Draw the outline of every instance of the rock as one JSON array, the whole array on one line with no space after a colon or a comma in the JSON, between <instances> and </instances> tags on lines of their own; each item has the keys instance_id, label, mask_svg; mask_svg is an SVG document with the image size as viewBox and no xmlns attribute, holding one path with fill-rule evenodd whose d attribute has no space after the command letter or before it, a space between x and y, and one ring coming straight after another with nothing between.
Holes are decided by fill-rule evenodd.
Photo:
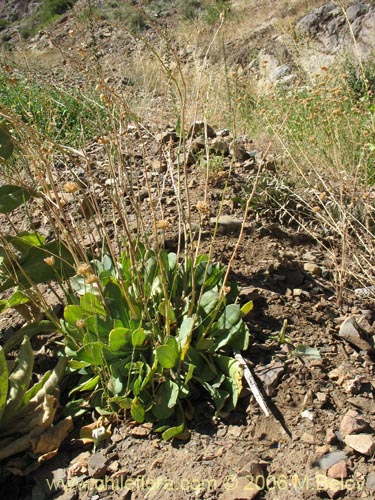
<instances>
[{"instance_id":1,"label":"rock","mask_svg":"<svg viewBox=\"0 0 375 500\"><path fill-rule=\"evenodd\" d=\"M315 438L312 434L304 432L301 438L302 442L309 444L314 444L316 443L316 439Z\"/></svg>"},{"instance_id":2,"label":"rock","mask_svg":"<svg viewBox=\"0 0 375 500\"><path fill-rule=\"evenodd\" d=\"M213 128L209 125L202 121L197 121L191 125L188 136L191 137L195 137L201 135L204 137L211 138L215 138L216 134Z\"/></svg>"},{"instance_id":3,"label":"rock","mask_svg":"<svg viewBox=\"0 0 375 500\"><path fill-rule=\"evenodd\" d=\"M225 233L239 233L241 229L242 223L242 219L238 219L234 217L228 215L224 215L217 218L210 218L210 224L215 226L217 221L219 228L220 229Z\"/></svg>"},{"instance_id":4,"label":"rock","mask_svg":"<svg viewBox=\"0 0 375 500\"><path fill-rule=\"evenodd\" d=\"M240 288L240 297L244 297L248 301L252 300L253 301L258 300L262 298L262 296L260 293L259 288L251 286L247 287Z\"/></svg>"},{"instance_id":5,"label":"rock","mask_svg":"<svg viewBox=\"0 0 375 500\"><path fill-rule=\"evenodd\" d=\"M355 318L351 316L346 319L341 325L339 331L339 336L345 340L350 344L356 347L361 350L369 352L374 352L373 342L372 338L359 326Z\"/></svg>"},{"instance_id":6,"label":"rock","mask_svg":"<svg viewBox=\"0 0 375 500\"><path fill-rule=\"evenodd\" d=\"M156 138L159 143L167 145L167 144L177 142L179 139L177 133L173 130L169 130L171 131L165 131L162 133L156 135Z\"/></svg>"},{"instance_id":7,"label":"rock","mask_svg":"<svg viewBox=\"0 0 375 500\"><path fill-rule=\"evenodd\" d=\"M375 472L371 472L367 475L366 480L366 487L371 490L375 490Z\"/></svg>"},{"instance_id":8,"label":"rock","mask_svg":"<svg viewBox=\"0 0 375 500\"><path fill-rule=\"evenodd\" d=\"M330 477L336 479L343 479L347 478L348 474L347 468L346 464L344 460L340 460L340 461L329 468L327 474Z\"/></svg>"},{"instance_id":9,"label":"rock","mask_svg":"<svg viewBox=\"0 0 375 500\"><path fill-rule=\"evenodd\" d=\"M216 138L212 140L212 142L210 146L210 152L214 154L218 154L224 156L228 156L229 154L229 144L222 139L223 138L217 137Z\"/></svg>"},{"instance_id":10,"label":"rock","mask_svg":"<svg viewBox=\"0 0 375 500\"><path fill-rule=\"evenodd\" d=\"M97 479L102 479L107 472L107 459L102 453L98 452L91 456L88 462L88 473L90 477Z\"/></svg>"},{"instance_id":11,"label":"rock","mask_svg":"<svg viewBox=\"0 0 375 500\"><path fill-rule=\"evenodd\" d=\"M205 138L200 136L191 141L190 148L190 152L194 154L198 153L205 150L206 147Z\"/></svg>"},{"instance_id":12,"label":"rock","mask_svg":"<svg viewBox=\"0 0 375 500\"><path fill-rule=\"evenodd\" d=\"M232 480L227 482L225 477L222 486L224 493L220 496L220 500L251 500L256 498L261 491L261 488L256 484L249 481L249 478L243 477L229 476L227 477Z\"/></svg>"},{"instance_id":13,"label":"rock","mask_svg":"<svg viewBox=\"0 0 375 500\"><path fill-rule=\"evenodd\" d=\"M320 458L314 465L317 465L319 468L324 469L328 469L339 462L340 461L347 459L347 457L344 451L335 451L327 454Z\"/></svg>"},{"instance_id":14,"label":"rock","mask_svg":"<svg viewBox=\"0 0 375 500\"><path fill-rule=\"evenodd\" d=\"M370 56L375 46L375 6L368 3L356 3L348 7L345 13L340 6L336 6L333 2L329 2L304 16L295 26L296 32L299 36L307 36L315 40L325 53L333 54L340 50L350 49L353 52L357 51L358 55L363 58ZM353 39L354 34L355 42Z\"/></svg>"},{"instance_id":15,"label":"rock","mask_svg":"<svg viewBox=\"0 0 375 500\"><path fill-rule=\"evenodd\" d=\"M278 66L270 73L269 77L271 81L275 81L282 80L291 73L291 69L289 65L285 64Z\"/></svg>"},{"instance_id":16,"label":"rock","mask_svg":"<svg viewBox=\"0 0 375 500\"><path fill-rule=\"evenodd\" d=\"M364 412L367 412L375 415L375 408L374 401L370 399L360 396L355 396L354 397L350 397L347 401L354 406L355 406L360 409Z\"/></svg>"},{"instance_id":17,"label":"rock","mask_svg":"<svg viewBox=\"0 0 375 500\"><path fill-rule=\"evenodd\" d=\"M315 413L310 411L311 410L303 410L305 411L301 412L301 417L305 418L313 422L315 418Z\"/></svg>"},{"instance_id":18,"label":"rock","mask_svg":"<svg viewBox=\"0 0 375 500\"><path fill-rule=\"evenodd\" d=\"M189 166L193 165L196 161L197 159L195 155L190 151L188 152L181 152L178 156L178 158L174 161L175 165L183 165L185 161L186 163L186 165Z\"/></svg>"},{"instance_id":19,"label":"rock","mask_svg":"<svg viewBox=\"0 0 375 500\"><path fill-rule=\"evenodd\" d=\"M336 434L335 433L333 428L328 428L326 431L325 442L328 444L332 444L336 442L337 438Z\"/></svg>"},{"instance_id":20,"label":"rock","mask_svg":"<svg viewBox=\"0 0 375 500\"><path fill-rule=\"evenodd\" d=\"M152 159L151 162L152 169L156 171L156 172L163 173L167 171L167 163L165 160L159 159Z\"/></svg>"},{"instance_id":21,"label":"rock","mask_svg":"<svg viewBox=\"0 0 375 500\"><path fill-rule=\"evenodd\" d=\"M364 455L371 456L375 451L375 439L373 435L363 433L361 434L355 434L346 436L344 440L347 445L352 448L356 451Z\"/></svg>"},{"instance_id":22,"label":"rock","mask_svg":"<svg viewBox=\"0 0 375 500\"><path fill-rule=\"evenodd\" d=\"M317 475L315 479L316 483L316 486L319 491L326 491L330 498L334 499L342 493L345 489L345 482L341 480L342 481L323 475Z\"/></svg>"},{"instance_id":23,"label":"rock","mask_svg":"<svg viewBox=\"0 0 375 500\"><path fill-rule=\"evenodd\" d=\"M359 414L359 413L354 410L349 410L343 418L340 425L340 431L343 438L344 438L348 435L353 434L357 434L368 429L369 425Z\"/></svg>"},{"instance_id":24,"label":"rock","mask_svg":"<svg viewBox=\"0 0 375 500\"><path fill-rule=\"evenodd\" d=\"M294 290L293 288L293 296L298 297L299 297L303 294L303 290L299 288L295 288Z\"/></svg>"},{"instance_id":25,"label":"rock","mask_svg":"<svg viewBox=\"0 0 375 500\"><path fill-rule=\"evenodd\" d=\"M358 288L354 289L354 291L355 295L361 298L374 297L375 295L375 286L371 286L363 288Z\"/></svg>"},{"instance_id":26,"label":"rock","mask_svg":"<svg viewBox=\"0 0 375 500\"><path fill-rule=\"evenodd\" d=\"M314 276L321 276L322 272L321 268L317 265L313 263L305 263L304 266L304 270L313 275Z\"/></svg>"},{"instance_id":27,"label":"rock","mask_svg":"<svg viewBox=\"0 0 375 500\"><path fill-rule=\"evenodd\" d=\"M242 140L238 139L237 139L232 142L232 143L230 151L234 159L240 162L242 162L250 158L250 154L249 153L246 149L244 144Z\"/></svg>"},{"instance_id":28,"label":"rock","mask_svg":"<svg viewBox=\"0 0 375 500\"><path fill-rule=\"evenodd\" d=\"M266 392L268 396L273 396L275 389L280 382L281 378L285 371L285 365L282 363L272 362L264 366L260 365L255 368L255 373L262 383L262 385Z\"/></svg>"}]
</instances>

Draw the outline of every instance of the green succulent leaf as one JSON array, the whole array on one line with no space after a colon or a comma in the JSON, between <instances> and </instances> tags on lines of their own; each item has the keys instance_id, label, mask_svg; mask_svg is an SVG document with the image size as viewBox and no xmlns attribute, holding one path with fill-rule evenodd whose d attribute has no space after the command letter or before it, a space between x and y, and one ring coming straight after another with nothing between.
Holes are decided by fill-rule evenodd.
<instances>
[{"instance_id":1,"label":"green succulent leaf","mask_svg":"<svg viewBox=\"0 0 375 500\"><path fill-rule=\"evenodd\" d=\"M9 159L12 154L14 150L13 139L6 126L4 123L0 123L0 159L1 157L4 161L5 160Z\"/></svg>"},{"instance_id":2,"label":"green succulent leaf","mask_svg":"<svg viewBox=\"0 0 375 500\"><path fill-rule=\"evenodd\" d=\"M247 316L253 309L253 301L249 301L241 307L241 317L243 318Z\"/></svg>"},{"instance_id":3,"label":"green succulent leaf","mask_svg":"<svg viewBox=\"0 0 375 500\"><path fill-rule=\"evenodd\" d=\"M132 340L132 333L130 329L126 328L116 328L111 330L109 334L109 345L111 350L116 352L124 349L129 346Z\"/></svg>"},{"instance_id":4,"label":"green succulent leaf","mask_svg":"<svg viewBox=\"0 0 375 500\"><path fill-rule=\"evenodd\" d=\"M132 332L131 338L132 344L134 347L138 347L143 345L148 335L146 331L142 328L138 328Z\"/></svg>"},{"instance_id":5,"label":"green succulent leaf","mask_svg":"<svg viewBox=\"0 0 375 500\"><path fill-rule=\"evenodd\" d=\"M82 361L88 363L93 366L100 366L103 364L102 351L102 345L98 342L88 342L79 349L76 354L77 358Z\"/></svg>"},{"instance_id":6,"label":"green succulent leaf","mask_svg":"<svg viewBox=\"0 0 375 500\"><path fill-rule=\"evenodd\" d=\"M174 337L169 337L166 342L166 344L158 346L155 351L156 353L156 357L158 361L163 368L170 369L174 367L178 363L179 359L179 349L177 341Z\"/></svg>"},{"instance_id":7,"label":"green succulent leaf","mask_svg":"<svg viewBox=\"0 0 375 500\"><path fill-rule=\"evenodd\" d=\"M179 389L178 384L168 379L165 382L161 383L155 394L155 403L152 409L152 411L155 417L160 420L163 420L168 418L174 413L178 398L179 393Z\"/></svg>"},{"instance_id":8,"label":"green succulent leaf","mask_svg":"<svg viewBox=\"0 0 375 500\"><path fill-rule=\"evenodd\" d=\"M131 413L132 417L135 421L139 423L143 423L145 418L145 410L141 402L138 397L136 397L132 400L131 407Z\"/></svg>"},{"instance_id":9,"label":"green succulent leaf","mask_svg":"<svg viewBox=\"0 0 375 500\"><path fill-rule=\"evenodd\" d=\"M0 213L7 214L11 212L20 206L26 203L30 198L32 194L28 189L14 185L2 185L0 188Z\"/></svg>"},{"instance_id":10,"label":"green succulent leaf","mask_svg":"<svg viewBox=\"0 0 375 500\"><path fill-rule=\"evenodd\" d=\"M162 439L165 441L167 441L179 435L184 431L185 427L185 423L183 423L177 426L171 427L170 427L162 433Z\"/></svg>"}]
</instances>

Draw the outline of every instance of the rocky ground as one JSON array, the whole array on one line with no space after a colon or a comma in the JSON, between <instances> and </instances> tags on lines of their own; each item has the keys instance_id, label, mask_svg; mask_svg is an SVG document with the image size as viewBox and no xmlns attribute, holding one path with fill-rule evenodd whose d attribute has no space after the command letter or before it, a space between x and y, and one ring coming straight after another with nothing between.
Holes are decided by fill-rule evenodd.
<instances>
[{"instance_id":1,"label":"rocky ground","mask_svg":"<svg viewBox=\"0 0 375 500\"><path fill-rule=\"evenodd\" d=\"M298 208L291 202L286 213L260 200L263 211L252 210L245 226L244 236L231 272L231 280L239 282L243 302L254 300L254 310L247 319L251 335L251 346L243 355L255 376L266 403L266 415L250 391L245 389L236 412L220 417L215 416L213 407L203 394L196 402L189 426L192 435L188 441L163 442L147 424L139 426L130 421L112 423L111 436L95 448L77 439L80 426L96 420L95 416L76 421L74 430L61 447L57 455L26 476L12 476L0 486L0 498L81 500L118 499L177 499L238 500L242 499L291 500L314 500L330 498L370 499L375 497L375 315L373 293L355 289L355 282L342 293L337 286L337 270L332 261L332 254L322 247L322 235L302 231L289 217L291 212L298 219ZM220 161L217 169L209 180L209 213L206 218L202 249L209 247L223 187L227 182L227 193L215 242L213 258L227 264L239 235L243 213L242 197L247 197L241 187L250 185L257 170L275 172L278 167L271 156L267 156L247 137L234 142L230 131L206 130L210 150ZM160 135L144 133L149 163L144 167L142 155L138 157L139 175L134 185L145 210L148 202L144 186L143 168L147 168L152 182L152 192L162 201L165 217L172 223L166 233L166 246L173 249L176 244L176 233L174 229L173 185L169 184L166 164L159 160L161 149L177 150L176 132L169 128ZM207 146L198 125L190 149L188 180L194 206L203 197L204 179L198 153ZM97 182L89 186L105 210L105 192L100 186L110 187L113 180L103 172L104 147L95 141L86 147ZM2 336L8 338L15 330L20 318L9 313L1 317ZM128 132L133 145L132 159L137 158L137 131L130 128ZM70 170L55 166L61 183L69 181ZM36 338L34 347L45 355L53 345L41 346L44 340ZM77 175L85 183L84 166L76 162ZM51 228L40 221L40 231L50 234ZM92 234L85 243L93 249ZM331 241L327 246L335 247L340 242ZM62 406L67 395L61 394Z\"/></svg>"}]
</instances>

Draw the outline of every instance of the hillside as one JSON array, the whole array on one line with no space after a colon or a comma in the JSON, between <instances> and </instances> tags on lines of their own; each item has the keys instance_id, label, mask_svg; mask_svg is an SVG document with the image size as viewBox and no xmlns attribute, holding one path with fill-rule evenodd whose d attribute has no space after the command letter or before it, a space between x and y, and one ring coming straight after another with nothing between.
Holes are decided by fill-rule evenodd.
<instances>
[{"instance_id":1,"label":"hillside","mask_svg":"<svg viewBox=\"0 0 375 500\"><path fill-rule=\"evenodd\" d=\"M375 1L327 3L323 0L210 0L132 1L96 0L20 2L0 0L0 159L0 497L31 500L146 499L264 500L373 499L375 492L375 260Z\"/></svg>"}]
</instances>

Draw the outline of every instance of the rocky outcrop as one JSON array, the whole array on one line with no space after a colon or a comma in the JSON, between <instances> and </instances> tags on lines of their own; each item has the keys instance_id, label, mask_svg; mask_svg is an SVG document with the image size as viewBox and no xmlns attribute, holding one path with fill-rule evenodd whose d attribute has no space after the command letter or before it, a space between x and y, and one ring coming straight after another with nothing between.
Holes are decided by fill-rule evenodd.
<instances>
[{"instance_id":1,"label":"rocky outcrop","mask_svg":"<svg viewBox=\"0 0 375 500\"><path fill-rule=\"evenodd\" d=\"M348 50L358 54L363 58L369 57L375 51L375 5L368 3L355 3L349 6L346 11L333 3L329 2L306 15L296 24L296 31L299 36L305 36L316 43L319 49L329 54L333 54L339 51Z\"/></svg>"},{"instance_id":2,"label":"rocky outcrop","mask_svg":"<svg viewBox=\"0 0 375 500\"><path fill-rule=\"evenodd\" d=\"M41 1L33 0L29 1L17 0L0 0L0 18L10 22L20 21L24 16L31 14L39 5Z\"/></svg>"}]
</instances>

